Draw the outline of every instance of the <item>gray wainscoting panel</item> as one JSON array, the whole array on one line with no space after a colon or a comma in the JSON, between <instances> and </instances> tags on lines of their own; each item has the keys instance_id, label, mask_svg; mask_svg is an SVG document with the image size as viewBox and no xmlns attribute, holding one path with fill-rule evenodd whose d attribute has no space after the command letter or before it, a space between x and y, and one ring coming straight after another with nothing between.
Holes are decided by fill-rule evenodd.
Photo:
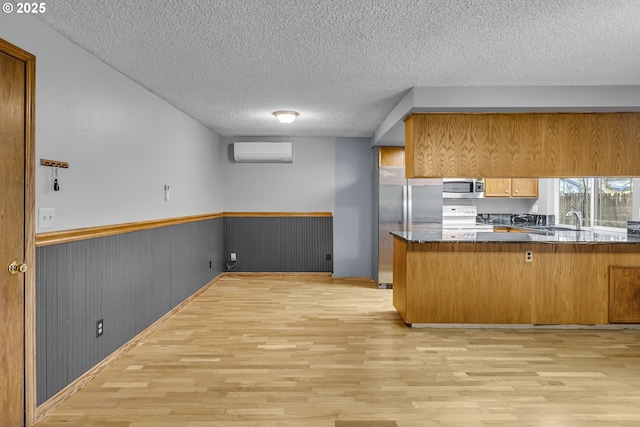
<instances>
[{"instance_id":1,"label":"gray wainscoting panel","mask_svg":"<svg viewBox=\"0 0 640 427\"><path fill-rule=\"evenodd\" d=\"M282 217L225 217L224 237L224 256L225 260L229 259L231 253L236 252L240 267L235 271L246 272L333 272L333 217Z\"/></svg>"},{"instance_id":2,"label":"gray wainscoting panel","mask_svg":"<svg viewBox=\"0 0 640 427\"><path fill-rule=\"evenodd\" d=\"M223 264L223 218L209 220L37 248L36 253L36 336L37 402L41 404L87 371L221 273ZM104 318L104 335L96 339L96 322Z\"/></svg>"}]
</instances>

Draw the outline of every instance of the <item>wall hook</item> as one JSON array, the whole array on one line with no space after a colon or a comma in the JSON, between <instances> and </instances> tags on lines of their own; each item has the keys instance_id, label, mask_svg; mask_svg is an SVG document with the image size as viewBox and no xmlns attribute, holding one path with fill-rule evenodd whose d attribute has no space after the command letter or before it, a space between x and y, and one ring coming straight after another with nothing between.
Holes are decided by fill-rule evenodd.
<instances>
[{"instance_id":1,"label":"wall hook","mask_svg":"<svg viewBox=\"0 0 640 427\"><path fill-rule=\"evenodd\" d=\"M69 168L69 163L67 162L54 160L46 159L42 159L41 158L40 163L42 166L58 168Z\"/></svg>"}]
</instances>

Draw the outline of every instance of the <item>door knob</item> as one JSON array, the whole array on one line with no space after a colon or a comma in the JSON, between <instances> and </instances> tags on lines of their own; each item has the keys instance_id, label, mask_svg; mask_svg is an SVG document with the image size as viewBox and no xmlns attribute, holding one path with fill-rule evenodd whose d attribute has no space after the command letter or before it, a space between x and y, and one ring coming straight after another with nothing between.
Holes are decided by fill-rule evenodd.
<instances>
[{"instance_id":1,"label":"door knob","mask_svg":"<svg viewBox=\"0 0 640 427\"><path fill-rule=\"evenodd\" d=\"M28 266L24 263L23 263L19 265L17 261L14 261L9 265L8 270L10 274L14 275L20 273L24 273L28 270Z\"/></svg>"}]
</instances>

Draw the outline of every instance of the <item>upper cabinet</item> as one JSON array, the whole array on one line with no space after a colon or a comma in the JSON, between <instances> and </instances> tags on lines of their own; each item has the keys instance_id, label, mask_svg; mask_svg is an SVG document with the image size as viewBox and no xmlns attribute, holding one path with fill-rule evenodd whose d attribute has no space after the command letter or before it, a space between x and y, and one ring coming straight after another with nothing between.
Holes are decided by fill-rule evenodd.
<instances>
[{"instance_id":1,"label":"upper cabinet","mask_svg":"<svg viewBox=\"0 0 640 427\"><path fill-rule=\"evenodd\" d=\"M405 161L404 148L396 147L380 147L379 152L378 165L382 167L392 166L405 167Z\"/></svg>"},{"instance_id":2,"label":"upper cabinet","mask_svg":"<svg viewBox=\"0 0 640 427\"><path fill-rule=\"evenodd\" d=\"M538 197L538 178L486 178L484 181L485 189L484 193L485 197L513 197L534 198Z\"/></svg>"},{"instance_id":3,"label":"upper cabinet","mask_svg":"<svg viewBox=\"0 0 640 427\"><path fill-rule=\"evenodd\" d=\"M481 176L490 178L509 177L625 176L640 176L640 113L414 113L405 120L405 164L407 177L458 177Z\"/></svg>"}]
</instances>

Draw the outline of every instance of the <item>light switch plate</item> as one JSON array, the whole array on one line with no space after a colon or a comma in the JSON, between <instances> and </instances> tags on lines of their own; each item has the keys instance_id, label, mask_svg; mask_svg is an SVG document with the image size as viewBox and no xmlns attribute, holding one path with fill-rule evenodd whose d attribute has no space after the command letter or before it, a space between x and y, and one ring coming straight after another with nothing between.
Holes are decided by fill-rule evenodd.
<instances>
[{"instance_id":1,"label":"light switch plate","mask_svg":"<svg viewBox=\"0 0 640 427\"><path fill-rule=\"evenodd\" d=\"M48 229L55 228L56 218L56 213L54 208L40 208L38 212L38 229Z\"/></svg>"}]
</instances>

